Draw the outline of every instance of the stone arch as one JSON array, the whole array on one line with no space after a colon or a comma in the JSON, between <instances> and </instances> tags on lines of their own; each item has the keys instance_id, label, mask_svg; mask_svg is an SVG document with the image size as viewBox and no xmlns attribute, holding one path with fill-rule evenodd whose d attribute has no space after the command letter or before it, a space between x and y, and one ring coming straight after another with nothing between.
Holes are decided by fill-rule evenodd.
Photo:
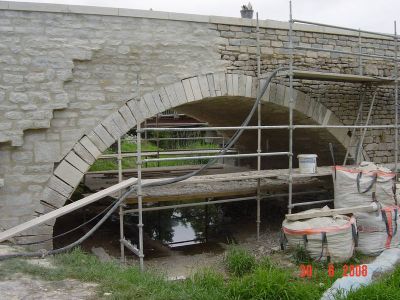
<instances>
[{"instance_id":1,"label":"stone arch","mask_svg":"<svg viewBox=\"0 0 400 300\"><path fill-rule=\"evenodd\" d=\"M191 77L161 88L153 92L145 94L139 99L129 100L116 111L97 125L93 130L81 137L70 151L64 157L56 167L44 191L42 196L40 213L45 213L63 206L70 197L90 167L100 155L120 137L126 133L138 123L163 111L192 102L221 97L238 97L251 100L256 99L256 77L237 74L228 74L222 72ZM307 116L317 124L328 125L343 125L331 110L302 92L294 90L295 110ZM269 102L282 106L289 106L289 88L283 85L272 83L262 99L263 103ZM349 140L346 128L327 129L343 146L347 147ZM51 235L55 220L51 223L44 225L40 231L42 235Z\"/></svg>"}]
</instances>

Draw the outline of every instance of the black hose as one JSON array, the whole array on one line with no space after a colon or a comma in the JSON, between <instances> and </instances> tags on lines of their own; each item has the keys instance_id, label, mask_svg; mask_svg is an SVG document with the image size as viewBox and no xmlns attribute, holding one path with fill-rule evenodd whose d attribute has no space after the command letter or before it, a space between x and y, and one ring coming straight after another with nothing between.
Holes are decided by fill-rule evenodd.
<instances>
[{"instance_id":1,"label":"black hose","mask_svg":"<svg viewBox=\"0 0 400 300\"><path fill-rule=\"evenodd\" d=\"M3 260L20 257L43 257L50 255L58 254L67 251L80 244L92 235L110 216L132 192L136 190L136 185L132 185L118 200L112 207L100 220L95 226L84 235L76 241L62 248L47 251L43 250L35 252L20 253L4 255L0 255L0 261ZM184 175L174 178L142 185L142 187L147 187L167 185L183 181L200 173L216 162L217 158L211 160L201 168ZM267 79L264 85L257 96L256 100L250 112L240 127L244 127L248 125L258 106L271 81L279 71L289 70L287 67L282 67L273 71ZM237 141L246 128L240 128L230 139L225 148L220 151L218 155L225 154Z\"/></svg>"}]
</instances>

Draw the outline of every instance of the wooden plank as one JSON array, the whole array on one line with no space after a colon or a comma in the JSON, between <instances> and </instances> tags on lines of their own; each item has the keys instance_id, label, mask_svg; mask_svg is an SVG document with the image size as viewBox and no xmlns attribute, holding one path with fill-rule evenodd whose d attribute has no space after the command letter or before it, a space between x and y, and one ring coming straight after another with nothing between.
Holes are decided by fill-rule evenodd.
<instances>
[{"instance_id":1,"label":"wooden plank","mask_svg":"<svg viewBox=\"0 0 400 300\"><path fill-rule=\"evenodd\" d=\"M107 196L112 195L119 191L124 189L136 183L136 178L132 178L122 182L100 191L82 199L72 203L48 213L2 232L0 232L0 243L10 238L15 236L20 233L31 228L55 219L78 209L88 205Z\"/></svg>"},{"instance_id":2,"label":"wooden plank","mask_svg":"<svg viewBox=\"0 0 400 300\"><path fill-rule=\"evenodd\" d=\"M294 70L293 72L294 78L299 79L317 80L326 81L338 81L342 82L365 83L378 83L389 84L394 82L394 80L390 78L378 77L367 76L348 74L336 73L322 72L312 71Z\"/></svg>"},{"instance_id":3,"label":"wooden plank","mask_svg":"<svg viewBox=\"0 0 400 300\"><path fill-rule=\"evenodd\" d=\"M203 165L184 165L180 166L174 166L158 167L154 167L142 168L142 173L146 173L155 172L162 173L166 172L166 173L178 171L185 172L187 172L200 169ZM104 171L94 171L86 172L86 175L93 174L118 174L119 170L106 170ZM223 169L223 165L219 164L217 164L207 168L208 170L211 169ZM125 173L136 173L138 169L123 169L122 172Z\"/></svg>"},{"instance_id":4,"label":"wooden plank","mask_svg":"<svg viewBox=\"0 0 400 300\"><path fill-rule=\"evenodd\" d=\"M313 218L320 217L330 216L342 214L350 214L358 212L373 212L378 210L378 206L374 203L370 205L356 206L352 207L335 209L317 211L307 212L302 212L294 214L286 214L286 219L290 221L294 221Z\"/></svg>"},{"instance_id":5,"label":"wooden plank","mask_svg":"<svg viewBox=\"0 0 400 300\"><path fill-rule=\"evenodd\" d=\"M257 192L257 187L255 184L254 188L248 188L240 190L230 190L215 192L211 192L207 191L203 192L196 192L189 195L187 194L163 195L143 195L143 203L166 202L183 201L187 202L196 201L204 201L210 198L227 197L251 196L255 196ZM126 199L126 203L131 204L137 204L137 197L130 197Z\"/></svg>"}]
</instances>

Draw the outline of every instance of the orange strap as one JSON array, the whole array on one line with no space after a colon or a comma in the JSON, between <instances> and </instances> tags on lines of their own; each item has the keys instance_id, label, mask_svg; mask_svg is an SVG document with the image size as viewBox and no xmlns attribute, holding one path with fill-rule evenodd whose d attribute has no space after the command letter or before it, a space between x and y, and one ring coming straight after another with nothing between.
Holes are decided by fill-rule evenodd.
<instances>
[{"instance_id":1,"label":"orange strap","mask_svg":"<svg viewBox=\"0 0 400 300\"><path fill-rule=\"evenodd\" d=\"M335 227L334 226L328 227L323 227L315 229L307 229L297 230L289 229L285 227L282 228L284 233L286 234L299 235L303 235L318 234L323 232L328 233L332 233L341 231L341 230L350 228L352 224L355 224L355 218L351 217L348 223L344 225Z\"/></svg>"},{"instance_id":2,"label":"orange strap","mask_svg":"<svg viewBox=\"0 0 400 300\"><path fill-rule=\"evenodd\" d=\"M377 170L373 171L363 171L358 169L354 169L341 166L334 166L333 168L336 170L338 170L350 173L360 173L360 172L364 174L373 175L378 174L376 175L384 177L388 177L392 178L395 177L395 173L391 172L386 172Z\"/></svg>"}]
</instances>

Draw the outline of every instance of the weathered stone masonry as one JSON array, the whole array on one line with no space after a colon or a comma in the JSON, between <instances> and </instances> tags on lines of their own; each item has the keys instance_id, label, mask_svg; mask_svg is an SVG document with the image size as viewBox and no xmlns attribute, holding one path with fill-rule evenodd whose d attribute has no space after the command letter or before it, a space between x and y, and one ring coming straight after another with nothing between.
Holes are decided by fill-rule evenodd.
<instances>
[{"instance_id":1,"label":"weathered stone masonry","mask_svg":"<svg viewBox=\"0 0 400 300\"><path fill-rule=\"evenodd\" d=\"M255 98L255 37L254 22L240 19L130 10L80 7L59 5L4 3L0 4L0 45L0 177L4 179L4 187L0 187L0 228L9 228L34 216L64 205L84 173L101 153L121 135L140 121L165 109L192 101L221 96ZM316 124L351 124L355 117L360 86L304 82L296 84L298 91L296 109ZM261 23L262 68L266 73L281 65L287 65L287 23L266 21ZM323 53L299 52L294 59L297 67L328 70L334 72L357 73L356 60ZM357 47L358 38L344 32L322 33L313 28L305 27L296 36L296 41L308 45L347 50ZM393 132L376 130L373 136L367 136L367 152L375 161L384 162L392 160ZM382 89L379 94L379 101L374 115L375 123L392 122L393 100L390 89ZM368 51L383 55L393 50L391 42L365 36L364 41ZM380 62L364 61L365 73L375 75L390 75L390 66ZM274 85L270 93L271 97L264 100L285 106L287 94L284 85ZM52 234L52 224L47 224L26 234L41 234L41 238ZM346 131L331 132L341 143L346 144ZM138 96L137 75L140 74L140 91L143 101L129 100Z\"/></svg>"}]
</instances>

